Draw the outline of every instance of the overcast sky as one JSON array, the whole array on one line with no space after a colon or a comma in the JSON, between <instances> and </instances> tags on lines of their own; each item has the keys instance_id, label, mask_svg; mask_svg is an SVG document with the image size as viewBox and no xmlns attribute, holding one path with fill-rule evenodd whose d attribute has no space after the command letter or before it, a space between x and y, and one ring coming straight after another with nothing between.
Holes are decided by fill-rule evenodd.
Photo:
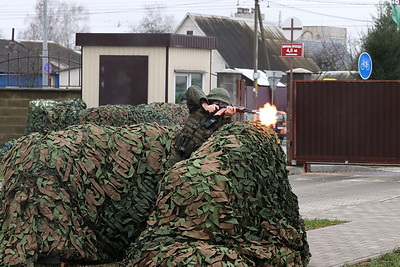
<instances>
[{"instance_id":1,"label":"overcast sky","mask_svg":"<svg viewBox=\"0 0 400 267\"><path fill-rule=\"evenodd\" d=\"M165 14L174 16L176 24L180 23L187 12L212 15L231 16L235 14L237 7L254 8L254 0L172 0L168 1L136 0L67 0L84 6L90 14L90 32L128 32L132 25L138 26L145 13L145 6L151 4L157 4L165 7ZM373 26L372 17L376 15L378 0L283 0L265 1L259 0L261 11L265 16L266 21L278 24L279 20L284 21L291 16L295 16L302 22L303 26L334 26L347 28L350 35L356 38L369 27ZM19 32L25 28L25 18L29 15L33 15L36 0L1 0L0 13L0 35L7 39L11 39L11 29L15 28L17 37ZM48 0L49 8L52 0Z\"/></svg>"}]
</instances>

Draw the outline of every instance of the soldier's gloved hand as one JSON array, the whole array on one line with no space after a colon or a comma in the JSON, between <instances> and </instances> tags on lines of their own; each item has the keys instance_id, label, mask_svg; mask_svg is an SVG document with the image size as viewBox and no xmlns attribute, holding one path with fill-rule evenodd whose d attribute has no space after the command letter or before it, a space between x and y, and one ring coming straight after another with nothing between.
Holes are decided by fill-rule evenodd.
<instances>
[{"instance_id":1,"label":"soldier's gloved hand","mask_svg":"<svg viewBox=\"0 0 400 267\"><path fill-rule=\"evenodd\" d=\"M219 108L220 107L216 104L210 104L210 105L205 102L202 105L203 109L208 112L211 113L212 113L218 110Z\"/></svg>"}]
</instances>

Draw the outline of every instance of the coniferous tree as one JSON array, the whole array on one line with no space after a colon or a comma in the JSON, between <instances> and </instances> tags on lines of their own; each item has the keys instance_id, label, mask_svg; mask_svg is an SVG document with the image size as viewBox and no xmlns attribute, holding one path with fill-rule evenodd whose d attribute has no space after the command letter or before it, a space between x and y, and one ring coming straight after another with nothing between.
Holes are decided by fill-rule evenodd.
<instances>
[{"instance_id":1,"label":"coniferous tree","mask_svg":"<svg viewBox=\"0 0 400 267\"><path fill-rule=\"evenodd\" d=\"M396 80L400 79L400 51L399 47L400 43L400 32L397 28L396 23L392 20L391 8L390 3L386 2L378 6L378 15L374 19L374 23L373 27L369 29L366 35L362 39L362 47L361 52L366 52L371 56L373 67L371 75L369 79L372 80Z\"/></svg>"}]
</instances>

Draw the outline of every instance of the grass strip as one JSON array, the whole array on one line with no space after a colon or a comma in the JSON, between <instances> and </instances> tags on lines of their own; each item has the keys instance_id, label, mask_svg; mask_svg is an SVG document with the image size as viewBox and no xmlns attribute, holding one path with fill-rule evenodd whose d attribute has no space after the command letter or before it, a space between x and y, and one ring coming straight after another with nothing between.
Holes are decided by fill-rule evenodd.
<instances>
[{"instance_id":1,"label":"grass strip","mask_svg":"<svg viewBox=\"0 0 400 267\"><path fill-rule=\"evenodd\" d=\"M397 248L390 252L382 255L376 258L370 259L367 260L356 264L346 265L344 266L349 267L387 267L400 266L400 248Z\"/></svg>"},{"instance_id":2,"label":"grass strip","mask_svg":"<svg viewBox=\"0 0 400 267\"><path fill-rule=\"evenodd\" d=\"M304 219L305 227L306 231L322 228L326 227L341 224L349 222L347 221L335 220L323 219L319 219L316 218L312 219Z\"/></svg>"}]
</instances>

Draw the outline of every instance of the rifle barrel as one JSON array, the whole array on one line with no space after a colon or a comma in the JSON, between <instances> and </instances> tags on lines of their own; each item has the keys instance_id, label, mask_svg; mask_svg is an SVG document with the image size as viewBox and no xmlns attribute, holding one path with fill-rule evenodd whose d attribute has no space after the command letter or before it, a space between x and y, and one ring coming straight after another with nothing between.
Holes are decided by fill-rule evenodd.
<instances>
[{"instance_id":1,"label":"rifle barrel","mask_svg":"<svg viewBox=\"0 0 400 267\"><path fill-rule=\"evenodd\" d=\"M259 114L258 110L253 110L246 107L234 105L230 105L223 104L219 105L220 107L221 108L226 108L228 106L236 107L240 112L244 112L248 113Z\"/></svg>"}]
</instances>

